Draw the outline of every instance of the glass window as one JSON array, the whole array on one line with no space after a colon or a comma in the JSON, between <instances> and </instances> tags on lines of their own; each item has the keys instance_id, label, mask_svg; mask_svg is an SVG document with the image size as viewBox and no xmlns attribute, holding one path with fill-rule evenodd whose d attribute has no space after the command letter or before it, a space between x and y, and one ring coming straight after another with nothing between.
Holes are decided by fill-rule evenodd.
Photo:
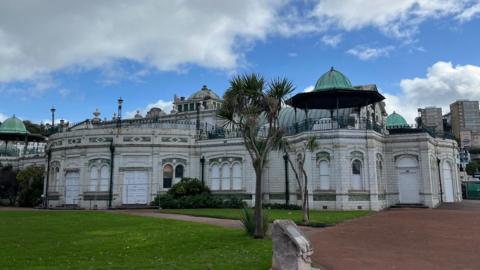
<instances>
[{"instance_id":1,"label":"glass window","mask_svg":"<svg viewBox=\"0 0 480 270\"><path fill-rule=\"evenodd\" d=\"M175 178L181 178L179 179L183 178L184 174L184 166L182 165L177 165L175 168Z\"/></svg>"},{"instance_id":2,"label":"glass window","mask_svg":"<svg viewBox=\"0 0 480 270\"><path fill-rule=\"evenodd\" d=\"M227 163L222 166L222 190L229 190L230 188L230 168Z\"/></svg>"},{"instance_id":3,"label":"glass window","mask_svg":"<svg viewBox=\"0 0 480 270\"><path fill-rule=\"evenodd\" d=\"M324 160L322 162L321 160L319 165L320 173L320 184L319 189L322 190L329 190L330 188L330 166L328 161Z\"/></svg>"},{"instance_id":4,"label":"glass window","mask_svg":"<svg viewBox=\"0 0 480 270\"><path fill-rule=\"evenodd\" d=\"M173 172L173 168L172 165L168 164L163 167L163 188L170 188L172 185Z\"/></svg>"},{"instance_id":5,"label":"glass window","mask_svg":"<svg viewBox=\"0 0 480 270\"><path fill-rule=\"evenodd\" d=\"M194 111L195 110L194 105L194 103L190 103L190 111Z\"/></svg>"},{"instance_id":6,"label":"glass window","mask_svg":"<svg viewBox=\"0 0 480 270\"><path fill-rule=\"evenodd\" d=\"M232 171L232 179L233 185L232 189L236 190L240 190L242 187L242 173L241 166L239 163L235 163L233 166Z\"/></svg>"},{"instance_id":7,"label":"glass window","mask_svg":"<svg viewBox=\"0 0 480 270\"><path fill-rule=\"evenodd\" d=\"M220 169L218 165L216 164L212 166L211 171L211 178L210 176L211 184L211 189L214 190L219 190L220 188Z\"/></svg>"},{"instance_id":8,"label":"glass window","mask_svg":"<svg viewBox=\"0 0 480 270\"><path fill-rule=\"evenodd\" d=\"M89 191L97 191L98 181L98 168L96 166L92 166L90 169L90 180Z\"/></svg>"},{"instance_id":9,"label":"glass window","mask_svg":"<svg viewBox=\"0 0 480 270\"><path fill-rule=\"evenodd\" d=\"M102 166L101 170L100 171L100 191L108 191L109 189L109 175L110 177L109 167L107 166Z\"/></svg>"},{"instance_id":10,"label":"glass window","mask_svg":"<svg viewBox=\"0 0 480 270\"><path fill-rule=\"evenodd\" d=\"M362 163L358 160L354 160L352 163L352 188L355 190L363 190L363 182L361 172Z\"/></svg>"}]
</instances>

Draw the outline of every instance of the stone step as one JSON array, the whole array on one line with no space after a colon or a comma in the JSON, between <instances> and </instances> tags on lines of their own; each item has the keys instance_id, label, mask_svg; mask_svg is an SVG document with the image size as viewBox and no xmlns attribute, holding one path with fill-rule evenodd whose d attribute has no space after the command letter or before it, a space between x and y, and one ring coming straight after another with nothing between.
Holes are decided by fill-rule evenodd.
<instances>
[{"instance_id":1,"label":"stone step","mask_svg":"<svg viewBox=\"0 0 480 270\"><path fill-rule=\"evenodd\" d=\"M428 208L428 207L422 204L413 203L411 204L399 204L393 205L389 208L397 209L395 208Z\"/></svg>"}]
</instances>

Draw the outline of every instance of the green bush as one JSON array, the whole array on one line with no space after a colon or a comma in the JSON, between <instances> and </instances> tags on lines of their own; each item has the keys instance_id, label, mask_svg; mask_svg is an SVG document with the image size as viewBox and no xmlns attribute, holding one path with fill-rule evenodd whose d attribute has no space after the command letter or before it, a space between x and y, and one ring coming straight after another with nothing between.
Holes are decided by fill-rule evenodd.
<instances>
[{"instance_id":1,"label":"green bush","mask_svg":"<svg viewBox=\"0 0 480 270\"><path fill-rule=\"evenodd\" d=\"M199 180L195 178L182 178L182 180L171 187L167 193L175 198L180 198L186 196L191 196L200 194L205 193L210 193L210 189Z\"/></svg>"},{"instance_id":2,"label":"green bush","mask_svg":"<svg viewBox=\"0 0 480 270\"><path fill-rule=\"evenodd\" d=\"M206 186L202 184L202 182L195 178L183 178L180 182L172 186L172 188L165 194L156 197L151 203L151 205L158 206L164 209L175 209L198 208L241 208L244 203L240 198L232 197L224 198L211 195L210 189Z\"/></svg>"},{"instance_id":3,"label":"green bush","mask_svg":"<svg viewBox=\"0 0 480 270\"><path fill-rule=\"evenodd\" d=\"M255 230L255 223L254 210L249 208L245 205L244 205L242 213L243 213L242 216L241 221L244 229L247 234L251 236L254 236ZM268 213L265 211L263 211L263 218L262 223L263 221L263 227L264 233L265 235L268 230L269 222Z\"/></svg>"},{"instance_id":4,"label":"green bush","mask_svg":"<svg viewBox=\"0 0 480 270\"><path fill-rule=\"evenodd\" d=\"M263 204L263 208L270 209L278 209L295 210L301 210L302 208L302 207L298 205L290 204L287 205L283 204L276 203L274 204Z\"/></svg>"},{"instance_id":5,"label":"green bush","mask_svg":"<svg viewBox=\"0 0 480 270\"><path fill-rule=\"evenodd\" d=\"M190 196L184 196L179 198L175 198L170 194L167 193L156 197L151 205L159 206L164 209L178 209L201 208L240 208L245 204L242 200L234 197L225 199L220 197L214 196L210 194L206 193L198 194Z\"/></svg>"},{"instance_id":6,"label":"green bush","mask_svg":"<svg viewBox=\"0 0 480 270\"><path fill-rule=\"evenodd\" d=\"M23 206L30 207L37 206L41 204L42 200L41 196L43 192L44 168L39 166L32 165L18 172L17 176L17 180L19 185L19 190L18 202L19 206Z\"/></svg>"}]
</instances>

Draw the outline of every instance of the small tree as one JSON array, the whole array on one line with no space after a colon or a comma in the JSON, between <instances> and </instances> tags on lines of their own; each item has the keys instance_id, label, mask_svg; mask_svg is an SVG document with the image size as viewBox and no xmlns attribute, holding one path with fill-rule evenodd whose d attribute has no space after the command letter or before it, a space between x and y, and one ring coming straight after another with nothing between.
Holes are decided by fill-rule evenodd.
<instances>
[{"instance_id":1,"label":"small tree","mask_svg":"<svg viewBox=\"0 0 480 270\"><path fill-rule=\"evenodd\" d=\"M11 165L0 167L0 199L8 199L9 203L9 205L13 206L16 202L17 197L18 193L18 184L16 179L16 175L17 173Z\"/></svg>"},{"instance_id":2,"label":"small tree","mask_svg":"<svg viewBox=\"0 0 480 270\"><path fill-rule=\"evenodd\" d=\"M468 175L473 175L478 171L479 167L479 165L477 161L473 161L473 159L471 162L466 165L465 171L466 171Z\"/></svg>"},{"instance_id":3,"label":"small tree","mask_svg":"<svg viewBox=\"0 0 480 270\"><path fill-rule=\"evenodd\" d=\"M44 171L44 167L43 167L33 165L19 171L17 175L17 179L19 187L19 199L18 197L19 206L23 206L30 207L36 206L41 203L42 200L41 196L43 192Z\"/></svg>"},{"instance_id":4,"label":"small tree","mask_svg":"<svg viewBox=\"0 0 480 270\"><path fill-rule=\"evenodd\" d=\"M314 152L319 146L316 140L316 136L311 136L299 147L295 147L288 142L285 138L279 146L279 149L287 153L287 160L295 175L296 180L300 191L302 204L303 214L303 224L309 224L309 213L308 190L308 177L304 166L305 162L306 153L307 151ZM297 165L294 164L292 160L288 154L289 151L296 153L296 157Z\"/></svg>"},{"instance_id":5,"label":"small tree","mask_svg":"<svg viewBox=\"0 0 480 270\"><path fill-rule=\"evenodd\" d=\"M279 126L278 118L282 105L287 97L294 89L293 85L288 79L276 79L267 84L262 76L253 74L234 77L230 82L230 86L224 95L224 101L218 115L226 121L226 127L235 128L239 129L246 148L251 158L256 175L255 196L255 209L254 213L255 223L255 228L254 237L259 238L263 238L265 234L264 231L262 207L262 196L263 174L264 168L267 163L270 152L277 147L283 137L283 131ZM263 132L259 132L261 128Z\"/></svg>"}]
</instances>

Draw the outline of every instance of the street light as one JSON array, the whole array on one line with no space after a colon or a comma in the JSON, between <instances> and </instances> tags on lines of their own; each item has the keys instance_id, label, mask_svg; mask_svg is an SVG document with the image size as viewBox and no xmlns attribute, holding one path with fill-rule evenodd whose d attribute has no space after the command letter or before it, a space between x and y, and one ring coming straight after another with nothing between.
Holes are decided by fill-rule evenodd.
<instances>
[{"instance_id":1,"label":"street light","mask_svg":"<svg viewBox=\"0 0 480 270\"><path fill-rule=\"evenodd\" d=\"M51 109L50 109L52 116L52 123L51 121L52 128L52 132L53 134L54 126L54 115L56 110L54 106L53 105Z\"/></svg>"},{"instance_id":2,"label":"street light","mask_svg":"<svg viewBox=\"0 0 480 270\"><path fill-rule=\"evenodd\" d=\"M117 101L118 105L117 120L118 118L118 126L120 129L121 125L121 115L122 105L124 100L120 97Z\"/></svg>"},{"instance_id":3,"label":"street light","mask_svg":"<svg viewBox=\"0 0 480 270\"><path fill-rule=\"evenodd\" d=\"M205 158L203 155L200 160L201 164L201 179L202 185L205 185L204 180L204 170L205 162Z\"/></svg>"}]
</instances>

